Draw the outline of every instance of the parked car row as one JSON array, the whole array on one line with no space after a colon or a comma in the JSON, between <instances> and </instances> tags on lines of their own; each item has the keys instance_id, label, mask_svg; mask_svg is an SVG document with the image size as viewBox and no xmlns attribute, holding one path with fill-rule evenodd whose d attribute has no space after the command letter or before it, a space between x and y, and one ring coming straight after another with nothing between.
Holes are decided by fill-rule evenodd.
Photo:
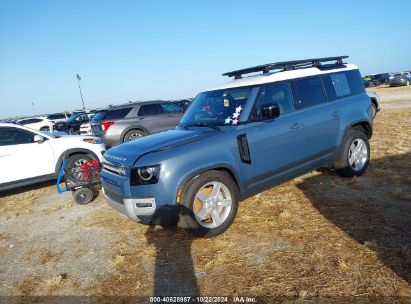
<instances>
[{"instance_id":1,"label":"parked car row","mask_svg":"<svg viewBox=\"0 0 411 304\"><path fill-rule=\"evenodd\" d=\"M398 86L402 86L409 85L411 82L411 73L408 71L404 72L398 73L385 73L372 75L368 75L364 77L363 78L363 83L366 88L378 86L383 85Z\"/></svg>"},{"instance_id":2,"label":"parked car row","mask_svg":"<svg viewBox=\"0 0 411 304\"><path fill-rule=\"evenodd\" d=\"M409 72L403 72L401 73L397 73L393 75L392 79L390 79L389 84L391 86L409 86L411 82L411 73Z\"/></svg>"}]
</instances>

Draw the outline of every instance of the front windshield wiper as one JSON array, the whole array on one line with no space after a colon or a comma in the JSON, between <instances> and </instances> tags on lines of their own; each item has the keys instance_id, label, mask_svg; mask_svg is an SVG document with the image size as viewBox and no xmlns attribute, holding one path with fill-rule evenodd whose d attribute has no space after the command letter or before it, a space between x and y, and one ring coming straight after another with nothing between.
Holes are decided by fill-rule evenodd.
<instances>
[{"instance_id":1,"label":"front windshield wiper","mask_svg":"<svg viewBox=\"0 0 411 304\"><path fill-rule=\"evenodd\" d=\"M200 123L184 124L180 123L180 124L185 130L188 127L208 127L215 130L219 131L221 130L218 126L210 124L204 123Z\"/></svg>"}]
</instances>

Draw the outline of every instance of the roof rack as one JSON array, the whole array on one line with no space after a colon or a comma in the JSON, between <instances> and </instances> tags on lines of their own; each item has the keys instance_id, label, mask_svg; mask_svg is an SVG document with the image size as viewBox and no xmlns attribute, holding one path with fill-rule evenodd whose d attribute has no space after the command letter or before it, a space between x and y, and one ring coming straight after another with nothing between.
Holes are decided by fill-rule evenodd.
<instances>
[{"instance_id":1,"label":"roof rack","mask_svg":"<svg viewBox=\"0 0 411 304\"><path fill-rule=\"evenodd\" d=\"M323 62L327 62L336 61L332 64L328 64L325 66L340 66L346 63L342 61L350 56L336 56L334 57L314 58L310 59L289 61L280 62L267 64L233 71L222 74L223 76L234 77L238 79L242 78L242 75L256 72L260 72L267 73L272 70L281 69L286 71L291 70L298 68L321 67Z\"/></svg>"}]
</instances>

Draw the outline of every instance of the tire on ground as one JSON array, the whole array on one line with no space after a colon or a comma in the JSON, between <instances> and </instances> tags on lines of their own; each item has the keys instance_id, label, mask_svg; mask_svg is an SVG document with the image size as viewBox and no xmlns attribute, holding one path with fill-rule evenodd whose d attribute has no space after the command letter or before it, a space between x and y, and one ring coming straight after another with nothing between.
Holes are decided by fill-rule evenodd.
<instances>
[{"instance_id":1,"label":"tire on ground","mask_svg":"<svg viewBox=\"0 0 411 304\"><path fill-rule=\"evenodd\" d=\"M179 225L193 235L204 237L212 237L223 233L227 229L228 229L233 222L237 213L239 201L238 188L231 176L227 172L221 171L211 170L197 176L189 181L183 188L180 205L180 218ZM220 182L228 188L232 200L231 209L227 217L220 226L213 228L208 228L203 226L198 222L194 213L194 204L197 193L203 186L211 182Z\"/></svg>"},{"instance_id":2,"label":"tire on ground","mask_svg":"<svg viewBox=\"0 0 411 304\"><path fill-rule=\"evenodd\" d=\"M368 166L370 157L370 147L369 142L367 137L364 133L362 129L358 128L351 128L348 129L344 139L339 157L334 163L334 167L337 174L341 176L348 177L359 176L363 174L366 170ZM364 164L361 168L357 170L356 168L352 167L349 162L350 150L351 145L358 139L363 140L366 146L367 152L366 160Z\"/></svg>"},{"instance_id":3,"label":"tire on ground","mask_svg":"<svg viewBox=\"0 0 411 304\"><path fill-rule=\"evenodd\" d=\"M87 188L81 188L74 191L73 196L75 202L80 205L84 205L90 203L93 199L93 192L91 189Z\"/></svg>"}]
</instances>

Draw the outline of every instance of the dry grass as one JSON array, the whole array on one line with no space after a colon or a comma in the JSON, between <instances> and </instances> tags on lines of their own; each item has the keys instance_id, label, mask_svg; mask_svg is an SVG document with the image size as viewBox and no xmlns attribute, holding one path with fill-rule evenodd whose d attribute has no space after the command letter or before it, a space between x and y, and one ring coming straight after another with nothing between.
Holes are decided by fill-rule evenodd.
<instances>
[{"instance_id":1,"label":"dry grass","mask_svg":"<svg viewBox=\"0 0 411 304\"><path fill-rule=\"evenodd\" d=\"M180 230L169 231L160 229L155 231L133 223L109 210L80 221L81 225L100 225L107 228L121 227L118 240L112 250L114 259L109 264L118 270L118 274L98 282L87 292L94 294L117 295L151 295L164 281L163 275L169 280L179 281L187 288L205 295L226 294L266 295L288 297L297 301L322 297L331 297L339 301L391 302L411 295L411 289L409 279L410 261L409 246L396 247L380 237L374 240L372 231L379 222L373 223L368 216L374 216L375 208L387 208L396 207L404 200L409 204L411 164L405 163L401 155L406 155L410 146L407 139L411 133L411 110L401 111L392 110L379 113L372 142L372 162L368 173L363 177L352 179L343 179L328 173L314 172L257 195L241 204L235 223L225 234L213 239L193 239ZM336 210L348 217L346 226L328 215ZM401 229L409 229L409 222L404 222L404 214L392 219ZM187 270L187 263L192 263L191 274L184 279L194 283L190 285L178 277ZM389 221L381 232L392 231L394 224ZM146 278L140 282L138 290L132 288L136 281L132 278ZM130 238L142 245L129 244ZM410 213L410 205L404 207L406 212ZM354 209L355 213L345 212ZM352 219L357 222L351 226ZM169 266L162 265L165 260ZM124 257L125 250L129 255ZM360 233L353 233L357 229Z\"/></svg>"}]
</instances>

